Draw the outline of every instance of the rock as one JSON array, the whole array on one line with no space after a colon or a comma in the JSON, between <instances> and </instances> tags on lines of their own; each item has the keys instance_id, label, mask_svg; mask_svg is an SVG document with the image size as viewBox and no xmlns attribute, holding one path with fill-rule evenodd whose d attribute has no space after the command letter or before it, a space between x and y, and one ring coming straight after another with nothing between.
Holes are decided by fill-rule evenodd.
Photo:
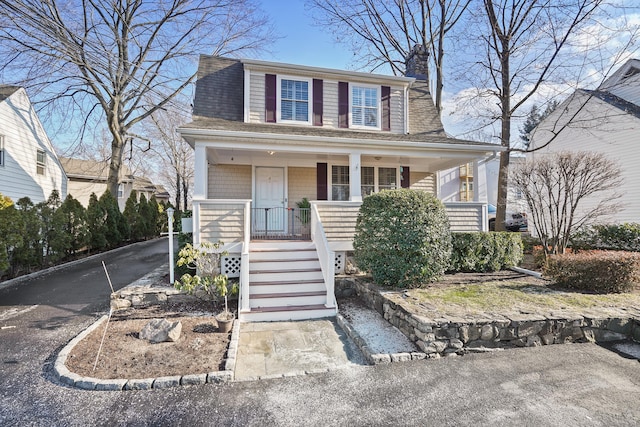
<instances>
[{"instance_id":1,"label":"rock","mask_svg":"<svg viewBox=\"0 0 640 427\"><path fill-rule=\"evenodd\" d=\"M115 311L128 308L132 305L130 300L126 299L116 298L112 298L110 303L111 309Z\"/></svg>"},{"instance_id":2,"label":"rock","mask_svg":"<svg viewBox=\"0 0 640 427\"><path fill-rule=\"evenodd\" d=\"M182 326L180 321L170 322L165 319L153 319L147 323L139 333L139 338L147 340L153 343L158 343L167 341L174 342L178 340L180 336Z\"/></svg>"}]
</instances>

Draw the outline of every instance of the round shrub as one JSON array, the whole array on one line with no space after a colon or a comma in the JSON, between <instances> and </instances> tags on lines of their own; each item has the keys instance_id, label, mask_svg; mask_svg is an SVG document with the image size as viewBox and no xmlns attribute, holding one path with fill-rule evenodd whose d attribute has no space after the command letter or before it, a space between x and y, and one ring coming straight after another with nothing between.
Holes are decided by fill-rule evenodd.
<instances>
[{"instance_id":1,"label":"round shrub","mask_svg":"<svg viewBox=\"0 0 640 427\"><path fill-rule=\"evenodd\" d=\"M523 243L519 233L503 232L471 232L467 233L452 233L453 250L451 260L450 271L457 272L491 272L515 266L523 259Z\"/></svg>"},{"instance_id":2,"label":"round shrub","mask_svg":"<svg viewBox=\"0 0 640 427\"><path fill-rule=\"evenodd\" d=\"M384 286L401 287L418 287L422 284L433 281L443 274L448 267L452 248L448 218L443 204L434 196L425 192L406 189L399 189L372 194L365 198L359 212L354 240L354 259L361 270L370 272L375 282Z\"/></svg>"}]
</instances>

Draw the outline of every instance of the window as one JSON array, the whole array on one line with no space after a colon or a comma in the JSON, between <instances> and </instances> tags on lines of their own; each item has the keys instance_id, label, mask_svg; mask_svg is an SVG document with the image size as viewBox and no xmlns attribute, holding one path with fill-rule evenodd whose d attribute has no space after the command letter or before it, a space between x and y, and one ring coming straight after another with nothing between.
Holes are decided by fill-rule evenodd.
<instances>
[{"instance_id":1,"label":"window","mask_svg":"<svg viewBox=\"0 0 640 427\"><path fill-rule=\"evenodd\" d=\"M356 86L351 86L351 122L353 127L379 128L379 102L378 87Z\"/></svg>"},{"instance_id":2,"label":"window","mask_svg":"<svg viewBox=\"0 0 640 427\"><path fill-rule=\"evenodd\" d=\"M37 160L36 164L37 168L37 174L40 175L45 175L46 167L46 155L45 151L39 150L37 150Z\"/></svg>"},{"instance_id":3,"label":"window","mask_svg":"<svg viewBox=\"0 0 640 427\"><path fill-rule=\"evenodd\" d=\"M349 166L332 166L332 200L342 201L349 200L350 195L349 186Z\"/></svg>"},{"instance_id":4,"label":"window","mask_svg":"<svg viewBox=\"0 0 640 427\"><path fill-rule=\"evenodd\" d=\"M5 165L4 156L5 151L4 142L4 135L0 135L0 166L4 166Z\"/></svg>"},{"instance_id":5,"label":"window","mask_svg":"<svg viewBox=\"0 0 640 427\"><path fill-rule=\"evenodd\" d=\"M375 167L361 167L361 190L362 198L375 192Z\"/></svg>"},{"instance_id":6,"label":"window","mask_svg":"<svg viewBox=\"0 0 640 427\"><path fill-rule=\"evenodd\" d=\"M378 177L379 185L379 191L387 189L397 189L397 181L396 168L384 168L380 167L379 170L379 179Z\"/></svg>"},{"instance_id":7,"label":"window","mask_svg":"<svg viewBox=\"0 0 640 427\"><path fill-rule=\"evenodd\" d=\"M311 85L309 80L297 80L285 78L278 78L279 82L278 102L279 110L279 121L286 122L297 122L306 124L310 123L309 101L310 98L309 89Z\"/></svg>"},{"instance_id":8,"label":"window","mask_svg":"<svg viewBox=\"0 0 640 427\"><path fill-rule=\"evenodd\" d=\"M122 183L120 183L119 185L118 183L117 194L117 198L123 198L124 196L124 187Z\"/></svg>"},{"instance_id":9,"label":"window","mask_svg":"<svg viewBox=\"0 0 640 427\"><path fill-rule=\"evenodd\" d=\"M469 177L461 178L460 193L460 201L473 201L474 197L473 192L473 178Z\"/></svg>"}]
</instances>

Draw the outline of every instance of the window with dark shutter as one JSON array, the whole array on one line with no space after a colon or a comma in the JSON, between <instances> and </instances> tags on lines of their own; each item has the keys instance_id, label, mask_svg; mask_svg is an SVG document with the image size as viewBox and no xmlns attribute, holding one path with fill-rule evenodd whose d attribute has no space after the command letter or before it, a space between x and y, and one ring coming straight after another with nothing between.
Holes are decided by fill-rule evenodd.
<instances>
[{"instance_id":1,"label":"window with dark shutter","mask_svg":"<svg viewBox=\"0 0 640 427\"><path fill-rule=\"evenodd\" d=\"M323 80L319 79L313 79L313 126L323 126Z\"/></svg>"},{"instance_id":2,"label":"window with dark shutter","mask_svg":"<svg viewBox=\"0 0 640 427\"><path fill-rule=\"evenodd\" d=\"M349 128L349 121L348 117L349 111L349 84L346 82L339 82L338 93L338 112L339 116L338 121L339 128Z\"/></svg>"},{"instance_id":3,"label":"window with dark shutter","mask_svg":"<svg viewBox=\"0 0 640 427\"><path fill-rule=\"evenodd\" d=\"M391 109L391 103L390 86L382 86L381 91L382 123L382 131L390 131L391 129L390 123Z\"/></svg>"},{"instance_id":4,"label":"window with dark shutter","mask_svg":"<svg viewBox=\"0 0 640 427\"><path fill-rule=\"evenodd\" d=\"M317 163L317 200L328 200L327 173L327 163Z\"/></svg>"},{"instance_id":5,"label":"window with dark shutter","mask_svg":"<svg viewBox=\"0 0 640 427\"><path fill-rule=\"evenodd\" d=\"M407 166L401 166L401 188L410 188L410 168Z\"/></svg>"},{"instance_id":6,"label":"window with dark shutter","mask_svg":"<svg viewBox=\"0 0 640 427\"><path fill-rule=\"evenodd\" d=\"M276 123L276 106L277 102L276 93L277 88L276 79L276 75L270 74L265 74L265 121L269 123Z\"/></svg>"}]
</instances>

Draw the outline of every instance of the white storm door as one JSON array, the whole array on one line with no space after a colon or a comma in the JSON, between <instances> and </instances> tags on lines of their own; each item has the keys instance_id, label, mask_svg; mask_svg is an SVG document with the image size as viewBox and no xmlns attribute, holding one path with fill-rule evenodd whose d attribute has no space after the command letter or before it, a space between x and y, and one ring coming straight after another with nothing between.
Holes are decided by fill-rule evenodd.
<instances>
[{"instance_id":1,"label":"white storm door","mask_svg":"<svg viewBox=\"0 0 640 427\"><path fill-rule=\"evenodd\" d=\"M264 233L286 233L285 225L286 205L284 178L285 180L284 168L272 167L255 167L255 188L254 231Z\"/></svg>"}]
</instances>

